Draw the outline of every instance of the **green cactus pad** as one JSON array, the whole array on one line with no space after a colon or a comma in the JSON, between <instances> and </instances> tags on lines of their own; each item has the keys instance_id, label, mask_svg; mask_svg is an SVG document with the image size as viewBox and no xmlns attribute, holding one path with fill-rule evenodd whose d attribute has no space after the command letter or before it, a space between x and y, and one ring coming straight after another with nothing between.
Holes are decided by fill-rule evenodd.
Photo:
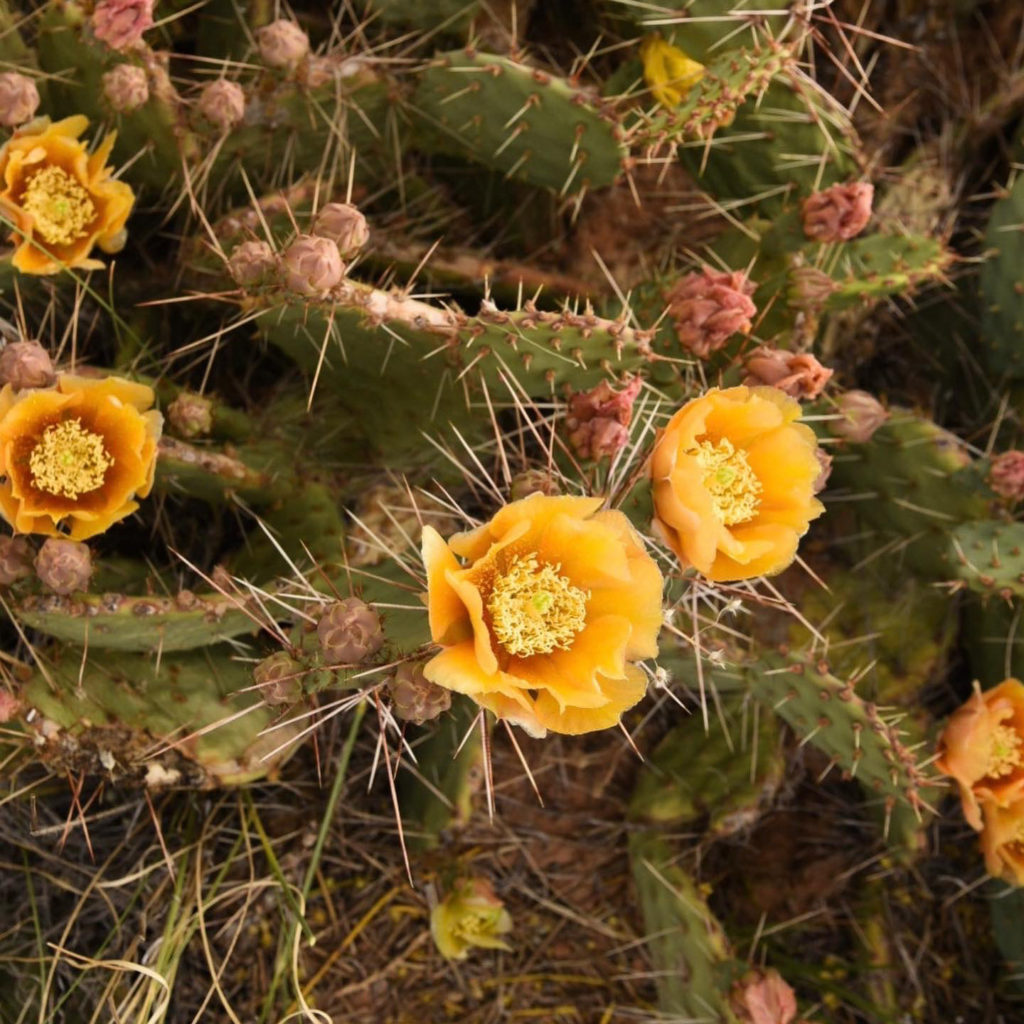
<instances>
[{"instance_id":1,"label":"green cactus pad","mask_svg":"<svg viewBox=\"0 0 1024 1024\"><path fill-rule=\"evenodd\" d=\"M1021 274L1024 263L1024 232L1020 229L1024 221L1024 174L1021 174L1007 194L993 205L985 237L988 257L981 267L980 279L982 295L982 351L989 366L993 371L1016 379L1024 377L1024 279Z\"/></svg>"},{"instance_id":2,"label":"green cactus pad","mask_svg":"<svg viewBox=\"0 0 1024 1024\"><path fill-rule=\"evenodd\" d=\"M599 99L575 87L569 81L505 57L466 50L449 52L424 71L414 99L414 111L422 121L422 147L462 154L503 173L563 194L574 194L585 188L599 188L613 183L621 173L627 152L613 119L598 107Z\"/></svg>"},{"instance_id":3,"label":"green cactus pad","mask_svg":"<svg viewBox=\"0 0 1024 1024\"><path fill-rule=\"evenodd\" d=\"M289 744L301 727L287 724L261 736L261 732L286 717L263 705L251 688L250 666L232 658L232 649L212 646L204 652L157 659L136 653L97 660L72 647L40 669L24 687L21 695L32 711L23 717L37 737L38 756L56 769L105 774L115 779L144 782L148 785L239 785L273 772L295 748Z\"/></svg>"},{"instance_id":4,"label":"green cactus pad","mask_svg":"<svg viewBox=\"0 0 1024 1024\"><path fill-rule=\"evenodd\" d=\"M217 593L200 594L184 591L173 597L129 596L114 593L92 594L29 596L12 606L13 615L24 625L58 639L97 650L170 652L208 646L228 638L257 632L259 625L254 615L243 608L240 601Z\"/></svg>"}]
</instances>

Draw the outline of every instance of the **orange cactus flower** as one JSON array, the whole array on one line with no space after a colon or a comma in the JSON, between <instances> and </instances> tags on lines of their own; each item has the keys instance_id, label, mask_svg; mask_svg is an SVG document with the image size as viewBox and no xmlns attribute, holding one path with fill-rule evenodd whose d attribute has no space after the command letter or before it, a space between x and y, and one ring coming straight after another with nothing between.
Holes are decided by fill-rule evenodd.
<instances>
[{"instance_id":1,"label":"orange cactus flower","mask_svg":"<svg viewBox=\"0 0 1024 1024\"><path fill-rule=\"evenodd\" d=\"M951 716L939 741L938 769L953 778L958 783L965 816L973 828L982 829L981 804L995 804L1002 809L1018 803L1024 816L1024 744L1024 684L1011 678L984 692L977 687L971 698Z\"/></svg>"},{"instance_id":2,"label":"orange cactus flower","mask_svg":"<svg viewBox=\"0 0 1024 1024\"><path fill-rule=\"evenodd\" d=\"M650 465L654 506L654 530L683 561L713 581L733 581L781 572L794 560L799 539L807 530L810 522L825 510L813 494L820 471L815 434L807 426L793 422L801 416L799 403L775 388L740 386L722 390L715 388L681 408L658 435Z\"/></svg>"},{"instance_id":3,"label":"orange cactus flower","mask_svg":"<svg viewBox=\"0 0 1024 1024\"><path fill-rule=\"evenodd\" d=\"M428 578L427 602L432 639L444 649L424 666L425 677L437 685L469 695L481 706L537 736L550 732L578 734L616 726L622 713L645 696L646 676L633 661L655 656L662 617L662 575L623 513L615 510L598 511L603 499L536 494L504 506L487 524L444 541L433 527L423 527L423 556Z\"/></svg>"},{"instance_id":4,"label":"orange cactus flower","mask_svg":"<svg viewBox=\"0 0 1024 1024\"><path fill-rule=\"evenodd\" d=\"M981 833L981 844L988 874L1017 886L1024 886L1024 799L1005 807L989 803L984 804L984 826Z\"/></svg>"},{"instance_id":5,"label":"orange cactus flower","mask_svg":"<svg viewBox=\"0 0 1024 1024\"><path fill-rule=\"evenodd\" d=\"M135 497L146 497L152 487L162 416L151 408L155 395L150 387L115 377L93 379L63 374L52 389L31 389L17 392L8 384L0 392L0 513L19 533L36 533L82 540L100 533L138 508Z\"/></svg>"},{"instance_id":6,"label":"orange cactus flower","mask_svg":"<svg viewBox=\"0 0 1024 1024\"><path fill-rule=\"evenodd\" d=\"M12 239L17 243L12 262L15 268L25 273L40 275L54 274L65 268L97 269L104 264L88 257L95 244L108 253L118 252L124 246L126 221L135 199L130 185L111 179L111 168L106 164L116 137L111 132L91 155L86 152L85 144L78 139L88 126L88 118L77 115L53 123L42 117L20 128L0 150L0 214L13 225Z\"/></svg>"}]
</instances>

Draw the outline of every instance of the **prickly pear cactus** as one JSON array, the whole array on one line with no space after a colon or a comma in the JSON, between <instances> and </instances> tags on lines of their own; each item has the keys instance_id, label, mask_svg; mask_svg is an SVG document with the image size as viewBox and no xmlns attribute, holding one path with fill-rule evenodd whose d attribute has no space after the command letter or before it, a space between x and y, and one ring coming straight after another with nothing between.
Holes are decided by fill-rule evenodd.
<instances>
[{"instance_id":1,"label":"prickly pear cactus","mask_svg":"<svg viewBox=\"0 0 1024 1024\"><path fill-rule=\"evenodd\" d=\"M1019 1018L1013 978L1024 942L1013 912L1024 880L1024 584L1020 111L1024 14L1016 4L750 4L739 0L271 3L267 0L0 0L0 863L0 1018L55 1021L83 1005L99 1020L314 1020L674 1019L727 1024Z\"/></svg>"}]
</instances>

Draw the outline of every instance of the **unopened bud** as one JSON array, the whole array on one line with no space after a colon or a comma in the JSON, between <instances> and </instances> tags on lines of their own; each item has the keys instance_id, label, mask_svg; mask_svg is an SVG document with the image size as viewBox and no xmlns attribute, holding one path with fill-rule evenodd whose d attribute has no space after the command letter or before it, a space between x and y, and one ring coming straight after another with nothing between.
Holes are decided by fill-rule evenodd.
<instances>
[{"instance_id":1,"label":"unopened bud","mask_svg":"<svg viewBox=\"0 0 1024 1024\"><path fill-rule=\"evenodd\" d=\"M14 127L31 119L35 114L40 104L40 96L33 80L17 72L2 72L0 76L0 125L7 127Z\"/></svg>"},{"instance_id":2,"label":"unopened bud","mask_svg":"<svg viewBox=\"0 0 1024 1024\"><path fill-rule=\"evenodd\" d=\"M797 399L814 399L820 395L834 371L822 365L812 354L791 352L760 347L750 354L745 363L747 376L742 383L749 385L766 385L774 387Z\"/></svg>"},{"instance_id":3,"label":"unopened bud","mask_svg":"<svg viewBox=\"0 0 1024 1024\"><path fill-rule=\"evenodd\" d=\"M256 34L256 38L261 58L265 64L271 67L284 68L296 66L310 51L310 43L307 34L294 22L284 19L279 19L258 30Z\"/></svg>"},{"instance_id":4,"label":"unopened bud","mask_svg":"<svg viewBox=\"0 0 1024 1024\"><path fill-rule=\"evenodd\" d=\"M318 621L317 634L325 662L330 665L358 663L378 652L384 643L384 636L379 616L376 611L360 599L352 597L332 603Z\"/></svg>"},{"instance_id":5,"label":"unopened bud","mask_svg":"<svg viewBox=\"0 0 1024 1024\"><path fill-rule=\"evenodd\" d=\"M510 499L514 501L538 492L550 496L562 494L560 485L549 471L538 469L529 469L513 476L510 483Z\"/></svg>"},{"instance_id":6,"label":"unopened bud","mask_svg":"<svg viewBox=\"0 0 1024 1024\"><path fill-rule=\"evenodd\" d=\"M326 293L342 280L345 268L336 243L330 239L309 235L299 235L282 254L282 272L286 287L297 294L311 296Z\"/></svg>"},{"instance_id":7,"label":"unopened bud","mask_svg":"<svg viewBox=\"0 0 1024 1024\"><path fill-rule=\"evenodd\" d=\"M730 1006L741 1024L790 1024L796 1016L797 1006L794 991L775 969L750 971L734 984L729 996Z\"/></svg>"},{"instance_id":8,"label":"unopened bud","mask_svg":"<svg viewBox=\"0 0 1024 1024\"><path fill-rule=\"evenodd\" d=\"M789 304L795 308L809 312L820 312L832 294L838 290L838 286L828 274L814 267L800 266L790 270L787 297Z\"/></svg>"},{"instance_id":9,"label":"unopened bud","mask_svg":"<svg viewBox=\"0 0 1024 1024\"><path fill-rule=\"evenodd\" d=\"M391 699L391 709L397 718L419 725L436 718L451 707L451 695L450 691L429 681L425 676L423 670L424 662L407 662L400 665L393 676L388 682L388 689Z\"/></svg>"},{"instance_id":10,"label":"unopened bud","mask_svg":"<svg viewBox=\"0 0 1024 1024\"><path fill-rule=\"evenodd\" d=\"M36 574L42 583L51 590L62 595L85 589L92 574L92 567L90 550L86 544L62 538L49 538L44 542L35 559L35 568Z\"/></svg>"},{"instance_id":11,"label":"unopened bud","mask_svg":"<svg viewBox=\"0 0 1024 1024\"><path fill-rule=\"evenodd\" d=\"M137 44L141 39L144 32L154 25L153 12L154 0L99 0L94 9L91 23L94 35L115 50L123 51Z\"/></svg>"},{"instance_id":12,"label":"unopened bud","mask_svg":"<svg viewBox=\"0 0 1024 1024\"><path fill-rule=\"evenodd\" d=\"M9 342L0 352L0 384L10 384L15 390L50 387L55 381L52 361L46 350L37 341Z\"/></svg>"},{"instance_id":13,"label":"unopened bud","mask_svg":"<svg viewBox=\"0 0 1024 1024\"><path fill-rule=\"evenodd\" d=\"M19 698L4 688L0 688L0 724L4 724L12 720L17 713L21 710L22 702Z\"/></svg>"},{"instance_id":14,"label":"unopened bud","mask_svg":"<svg viewBox=\"0 0 1024 1024\"><path fill-rule=\"evenodd\" d=\"M849 240L860 234L867 225L871 217L874 188L870 183L861 182L834 185L805 199L802 205L802 217L804 232L810 238L823 242L836 242Z\"/></svg>"},{"instance_id":15,"label":"unopened bud","mask_svg":"<svg viewBox=\"0 0 1024 1024\"><path fill-rule=\"evenodd\" d=\"M222 132L227 132L242 122L245 112L245 95L241 86L234 82L224 79L219 79L204 85L197 103L197 110L204 119Z\"/></svg>"},{"instance_id":16,"label":"unopened bud","mask_svg":"<svg viewBox=\"0 0 1024 1024\"><path fill-rule=\"evenodd\" d=\"M335 242L343 259L350 261L369 238L369 230L365 217L356 207L346 203L328 203L318 212L311 232L318 236L330 239Z\"/></svg>"},{"instance_id":17,"label":"unopened bud","mask_svg":"<svg viewBox=\"0 0 1024 1024\"><path fill-rule=\"evenodd\" d=\"M30 575L33 570L33 548L27 538L20 536L14 537L0 536L0 585L6 586Z\"/></svg>"},{"instance_id":18,"label":"unopened bud","mask_svg":"<svg viewBox=\"0 0 1024 1024\"><path fill-rule=\"evenodd\" d=\"M149 100L149 86L146 72L143 68L130 64L124 63L118 65L102 76L102 81L104 96L112 108L118 112L130 112L144 105Z\"/></svg>"},{"instance_id":19,"label":"unopened bud","mask_svg":"<svg viewBox=\"0 0 1024 1024\"><path fill-rule=\"evenodd\" d=\"M213 423L212 403L209 399L194 393L183 391L167 406L167 419L173 431L178 437L189 440L209 434Z\"/></svg>"},{"instance_id":20,"label":"unopened bud","mask_svg":"<svg viewBox=\"0 0 1024 1024\"><path fill-rule=\"evenodd\" d=\"M836 435L848 441L856 443L865 443L870 440L877 429L891 416L876 398L865 391L857 390L850 390L838 397L836 401L839 417L830 421L830 429Z\"/></svg>"},{"instance_id":21,"label":"unopened bud","mask_svg":"<svg viewBox=\"0 0 1024 1024\"><path fill-rule=\"evenodd\" d=\"M1001 497L1014 502L1024 500L1024 452L1017 450L1010 450L997 455L992 459L987 481L992 490Z\"/></svg>"},{"instance_id":22,"label":"unopened bud","mask_svg":"<svg viewBox=\"0 0 1024 1024\"><path fill-rule=\"evenodd\" d=\"M259 688L264 701L269 705L280 705L293 704L304 695L301 679L303 667L284 651L278 651L258 663L253 670L254 681Z\"/></svg>"},{"instance_id":23,"label":"unopened bud","mask_svg":"<svg viewBox=\"0 0 1024 1024\"><path fill-rule=\"evenodd\" d=\"M570 443L581 458L599 459L603 457L612 457L627 444L629 435L627 429L632 417L632 406L642 386L640 379L634 379L622 391L616 391L604 380L591 390L573 395L569 401L569 408L566 420Z\"/></svg>"},{"instance_id":24,"label":"unopened bud","mask_svg":"<svg viewBox=\"0 0 1024 1024\"><path fill-rule=\"evenodd\" d=\"M278 258L269 244L263 241L251 240L239 244L233 251L228 261L228 270L234 281L242 287L247 288L265 283L276 276L279 268Z\"/></svg>"},{"instance_id":25,"label":"unopened bud","mask_svg":"<svg viewBox=\"0 0 1024 1024\"><path fill-rule=\"evenodd\" d=\"M702 271L686 274L664 295L680 344L701 359L719 349L736 333L749 333L757 308L750 297L756 288L743 271L715 271L705 267Z\"/></svg>"}]
</instances>

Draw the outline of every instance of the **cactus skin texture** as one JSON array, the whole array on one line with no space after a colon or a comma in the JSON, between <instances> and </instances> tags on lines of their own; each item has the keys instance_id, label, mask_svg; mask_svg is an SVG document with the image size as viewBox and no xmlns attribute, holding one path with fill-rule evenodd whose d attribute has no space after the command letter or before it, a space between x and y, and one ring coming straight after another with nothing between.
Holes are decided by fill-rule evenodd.
<instances>
[{"instance_id":1,"label":"cactus skin texture","mask_svg":"<svg viewBox=\"0 0 1024 1024\"><path fill-rule=\"evenodd\" d=\"M1024 264L1024 236L1018 227L1024 220L1024 175L1020 175L1008 193L993 206L985 238L988 256L981 268L982 317L981 334L983 341L982 353L987 364L994 373L1017 379L1024 378L1024 294L1021 287L1021 268Z\"/></svg>"},{"instance_id":2,"label":"cactus skin texture","mask_svg":"<svg viewBox=\"0 0 1024 1024\"><path fill-rule=\"evenodd\" d=\"M564 195L612 184L622 171L627 151L613 118L594 104L598 101L559 77L501 56L465 50L445 54L423 73L412 106L423 121L422 146L463 153L498 171Z\"/></svg>"},{"instance_id":3,"label":"cactus skin texture","mask_svg":"<svg viewBox=\"0 0 1024 1024\"><path fill-rule=\"evenodd\" d=\"M23 686L22 697L36 713L29 717L29 728L36 733L38 757L58 770L107 774L112 778L158 785L183 784L193 786L238 785L273 772L295 749L290 742L302 727L287 725L261 736L260 732L275 722L281 709L264 708L257 693L241 692L252 684L247 666L226 657L222 650L212 645L204 651L164 658L158 663L146 654L125 654L84 661L72 648L65 659L46 665Z\"/></svg>"}]
</instances>

